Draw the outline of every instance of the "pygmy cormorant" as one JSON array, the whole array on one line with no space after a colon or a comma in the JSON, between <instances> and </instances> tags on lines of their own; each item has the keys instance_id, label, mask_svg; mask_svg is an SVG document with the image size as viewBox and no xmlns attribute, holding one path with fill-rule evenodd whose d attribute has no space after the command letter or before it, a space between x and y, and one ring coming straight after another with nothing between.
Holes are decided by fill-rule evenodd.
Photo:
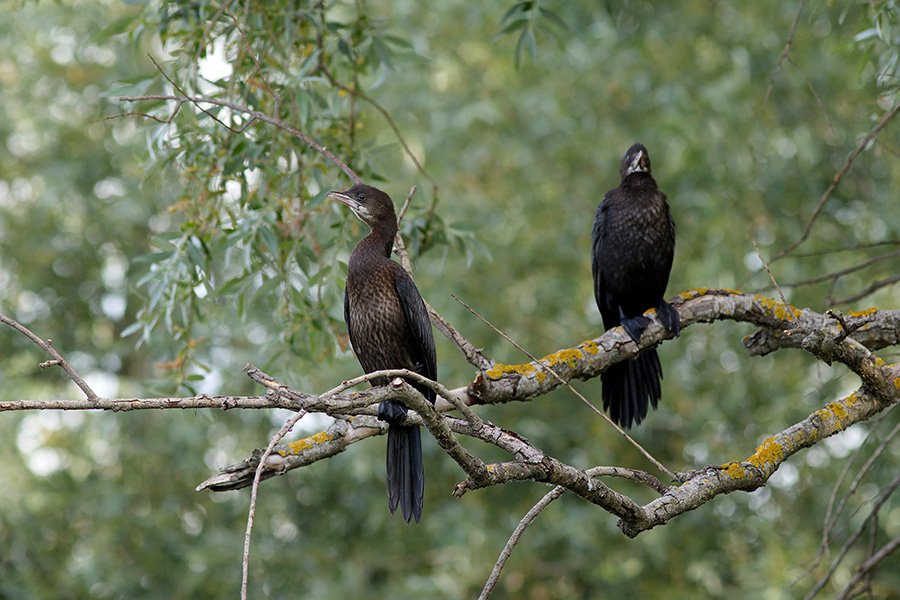
<instances>
[{"instance_id":1,"label":"pygmy cormorant","mask_svg":"<svg viewBox=\"0 0 900 600\"><path fill-rule=\"evenodd\" d=\"M388 369L408 369L433 380L437 377L435 345L430 320L423 300L410 275L396 262L390 259L393 242L398 228L393 202L387 194L371 186L358 184L343 192L332 191L328 195L347 205L372 231L357 244L350 256L344 302L344 316L351 343L361 366L366 373ZM390 512L394 513L398 505L405 520L419 522L423 505L424 479L420 431L418 426L402 426L408 409L400 402L389 401L379 404L379 418L388 423L386 470ZM430 388L410 381L431 403L435 402L435 392ZM387 385L387 378L378 378L371 381L373 386Z\"/></svg>"},{"instance_id":2,"label":"pygmy cormorant","mask_svg":"<svg viewBox=\"0 0 900 600\"><path fill-rule=\"evenodd\" d=\"M620 168L621 183L618 187L607 192L597 208L592 230L592 269L595 296L606 330L621 324L636 344L650 321L642 313L654 307L664 327L677 336L680 330L679 314L663 299L674 255L675 229L665 194L661 192L651 174L650 159L645 147L639 143L631 146L623 157ZM627 428L641 423L648 411L648 404L656 408L661 395L660 386L662 370L656 350L650 347L633 359L613 365L601 374L603 403L613 421Z\"/></svg>"}]
</instances>

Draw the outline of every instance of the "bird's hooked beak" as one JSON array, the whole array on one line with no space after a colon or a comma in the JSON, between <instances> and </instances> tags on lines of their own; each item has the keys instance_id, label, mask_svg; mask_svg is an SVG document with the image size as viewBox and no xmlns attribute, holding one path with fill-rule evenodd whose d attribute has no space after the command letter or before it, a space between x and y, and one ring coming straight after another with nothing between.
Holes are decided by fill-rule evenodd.
<instances>
[{"instance_id":1,"label":"bird's hooked beak","mask_svg":"<svg viewBox=\"0 0 900 600\"><path fill-rule=\"evenodd\" d=\"M649 170L648 160L643 150L639 150L630 163L627 170L627 173L642 172L648 172Z\"/></svg>"},{"instance_id":2,"label":"bird's hooked beak","mask_svg":"<svg viewBox=\"0 0 900 600\"><path fill-rule=\"evenodd\" d=\"M327 197L335 199L349 207L349 208L356 213L359 207L359 203L356 199L349 196L346 192L336 191L331 191L325 196Z\"/></svg>"},{"instance_id":3,"label":"bird's hooked beak","mask_svg":"<svg viewBox=\"0 0 900 600\"><path fill-rule=\"evenodd\" d=\"M349 207L357 217L365 222L362 206L358 200L345 192L339 191L332 191L327 194L327 197L335 199Z\"/></svg>"}]
</instances>

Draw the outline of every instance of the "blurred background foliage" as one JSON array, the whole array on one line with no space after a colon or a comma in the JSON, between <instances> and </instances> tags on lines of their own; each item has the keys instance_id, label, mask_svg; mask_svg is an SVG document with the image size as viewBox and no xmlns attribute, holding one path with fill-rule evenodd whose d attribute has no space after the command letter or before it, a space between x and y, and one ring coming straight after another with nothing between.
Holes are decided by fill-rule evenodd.
<instances>
[{"instance_id":1,"label":"blurred background foliage","mask_svg":"<svg viewBox=\"0 0 900 600\"><path fill-rule=\"evenodd\" d=\"M424 297L489 356L507 364L526 360L452 300L453 292L538 356L595 336L603 329L590 291L589 232L596 203L616 183L620 156L633 141L645 142L677 223L678 241L669 294L700 286L738 287L774 295L751 242L770 259L800 237L817 202L856 146L897 100L900 23L896 2L805 3L786 59L772 80L799 4L778 2L491 2L344 1L243 3L67 0L0 7L0 309L55 344L101 395L129 397L202 393L258 393L239 369L248 360L304 392L322 391L360 371L346 340L341 305L347 256L366 228L324 194L350 185L346 176L287 132L213 105L176 107L171 101L119 102L119 96L186 93L228 100L276 117L312 137L400 202L418 185L403 228ZM140 414L6 413L0 422L0 598L216 598L237 593L248 493L198 494L192 489L215 469L242 459L284 422L285 413L166 412ZM803 596L827 568L827 558L792 587L816 554L830 497L845 493L860 465L894 427L890 413L883 421L860 425L791 459L762 491L729 495L633 540L624 539L609 516L575 498L562 497L527 531L505 570L495 598L783 598ZM548 490L528 483L449 497L461 471L426 441L426 514L417 528L388 517L383 489L383 440L372 439L331 460L263 484L249 580L251 597L475 597L518 519ZM663 405L634 434L651 452L676 471L743 458L763 439L858 386L857 379L798 352L750 359L739 344L746 325L697 325L659 349L666 374ZM841 302L898 273L900 124L891 122L863 152L825 205L808 241L771 267L792 304L815 309L899 308L897 285L886 285L859 301ZM484 408L479 412L573 465L651 467L571 394L560 391L531 403ZM58 370L39 371L39 350L10 329L1 336L3 400L78 397ZM840 516L835 553L897 471L900 444L891 441ZM441 382L464 386L474 374L452 345L437 335ZM900 533L900 504L889 499L870 531L876 548ZM899 597L898 558L891 556L873 581L873 598ZM846 583L870 542L863 537L820 595L830 598ZM647 502L648 491L616 481L614 487ZM590 398L599 399L599 380L576 384ZM309 418L295 433L315 432L327 422ZM866 268L796 286L858 265L875 258ZM137 115L101 120L130 110L154 115L164 123Z\"/></svg>"}]
</instances>

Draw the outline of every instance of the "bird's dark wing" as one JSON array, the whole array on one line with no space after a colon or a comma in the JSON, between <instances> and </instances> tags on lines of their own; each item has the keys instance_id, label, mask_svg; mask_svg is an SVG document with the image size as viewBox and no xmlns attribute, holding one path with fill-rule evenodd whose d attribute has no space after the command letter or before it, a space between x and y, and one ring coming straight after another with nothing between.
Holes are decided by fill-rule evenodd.
<instances>
[{"instance_id":1,"label":"bird's dark wing","mask_svg":"<svg viewBox=\"0 0 900 600\"><path fill-rule=\"evenodd\" d=\"M349 295L347 290L347 286L345 284L344 307L344 320L348 331L348 335L350 339L352 346L353 340L353 334L351 330L352 326L350 316L350 304Z\"/></svg>"},{"instance_id":2,"label":"bird's dark wing","mask_svg":"<svg viewBox=\"0 0 900 600\"><path fill-rule=\"evenodd\" d=\"M607 200L609 193L607 193L596 209L595 218L592 229L592 270L595 300L603 318L604 325L607 329L619 324L618 317L618 312L615 308L613 300L610 296L603 268L605 252L609 252L609 248L605 247L607 228L607 214L609 207Z\"/></svg>"},{"instance_id":3,"label":"bird's dark wing","mask_svg":"<svg viewBox=\"0 0 900 600\"><path fill-rule=\"evenodd\" d=\"M604 227L605 209L604 203L602 203L596 208L595 217L592 228L592 271L594 286L595 297L599 307L600 301L600 281L601 277L600 268L600 257Z\"/></svg>"},{"instance_id":4,"label":"bird's dark wing","mask_svg":"<svg viewBox=\"0 0 900 600\"><path fill-rule=\"evenodd\" d=\"M420 374L430 379L435 380L437 376L436 353L431 323L423 300L410 275L398 264L392 261L395 273L394 282L400 303L418 350L416 358L417 363L421 364ZM427 390L431 393L425 395L429 400L434 401L434 394L433 390Z\"/></svg>"}]
</instances>

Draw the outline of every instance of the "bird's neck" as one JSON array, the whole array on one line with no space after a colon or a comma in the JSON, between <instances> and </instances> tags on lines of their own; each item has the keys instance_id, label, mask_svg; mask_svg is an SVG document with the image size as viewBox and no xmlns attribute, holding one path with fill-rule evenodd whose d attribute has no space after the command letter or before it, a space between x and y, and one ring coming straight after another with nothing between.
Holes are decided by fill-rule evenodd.
<instances>
[{"instance_id":1,"label":"bird's neck","mask_svg":"<svg viewBox=\"0 0 900 600\"><path fill-rule=\"evenodd\" d=\"M646 189L656 189L657 185L654 179L649 173L643 172L633 172L624 178L621 183L621 187L626 187Z\"/></svg>"},{"instance_id":2,"label":"bird's neck","mask_svg":"<svg viewBox=\"0 0 900 600\"><path fill-rule=\"evenodd\" d=\"M397 230L396 222L379 221L371 226L371 232L359 242L354 250L353 254L370 257L379 256L389 259L391 254L394 240Z\"/></svg>"}]
</instances>

